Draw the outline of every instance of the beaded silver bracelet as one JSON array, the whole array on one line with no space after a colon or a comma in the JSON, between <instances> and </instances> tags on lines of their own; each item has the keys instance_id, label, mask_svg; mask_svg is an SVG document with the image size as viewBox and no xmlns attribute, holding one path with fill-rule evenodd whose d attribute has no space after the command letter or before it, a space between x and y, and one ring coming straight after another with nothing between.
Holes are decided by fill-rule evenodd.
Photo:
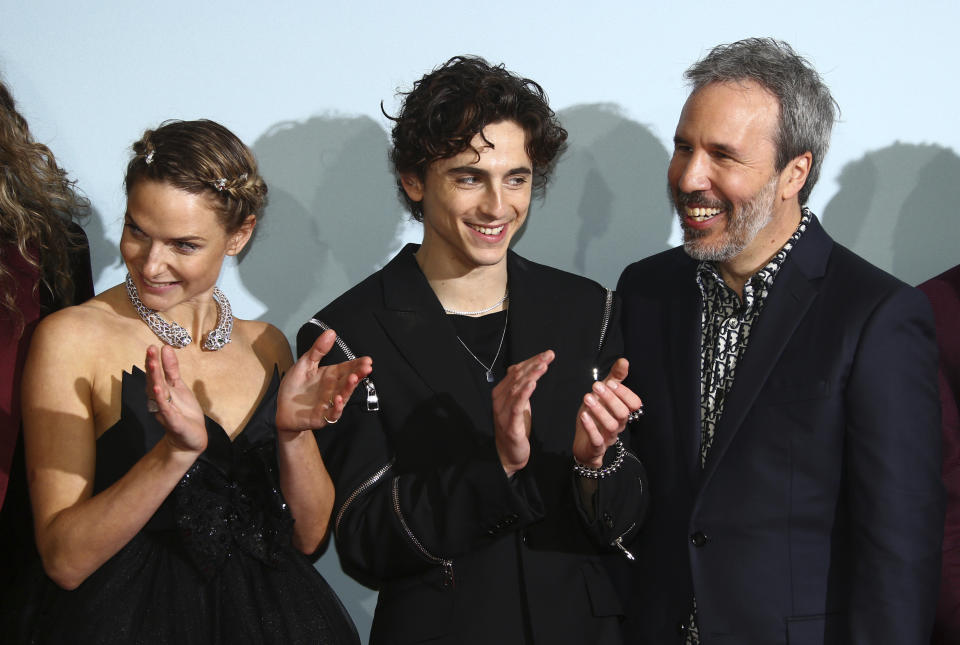
<instances>
[{"instance_id":1,"label":"beaded silver bracelet","mask_svg":"<svg viewBox=\"0 0 960 645\"><path fill-rule=\"evenodd\" d=\"M573 469L577 476L594 479L602 479L616 472L621 466L624 460L626 450L619 436L613 445L616 450L615 458L609 465L598 468L587 466L581 463L574 456L574 464Z\"/></svg>"}]
</instances>

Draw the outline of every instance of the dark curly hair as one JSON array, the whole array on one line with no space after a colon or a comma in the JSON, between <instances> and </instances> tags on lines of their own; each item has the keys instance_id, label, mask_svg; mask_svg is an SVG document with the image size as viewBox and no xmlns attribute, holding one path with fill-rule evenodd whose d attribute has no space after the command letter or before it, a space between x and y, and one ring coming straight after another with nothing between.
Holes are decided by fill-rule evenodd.
<instances>
[{"instance_id":1,"label":"dark curly hair","mask_svg":"<svg viewBox=\"0 0 960 645\"><path fill-rule=\"evenodd\" d=\"M452 157L471 147L471 142L488 124L514 120L526 133L526 151L533 164L533 194L542 194L556 163L566 144L567 133L548 104L547 97L541 86L532 80L520 77L505 69L503 64L493 66L479 56L455 56L417 81L409 92L401 93L404 98L402 108L397 116L384 115L395 123L391 133L393 146L390 155L396 177L399 193L416 221L423 221L422 204L411 201L402 187L401 174L415 174L423 181L430 163Z\"/></svg>"},{"instance_id":2,"label":"dark curly hair","mask_svg":"<svg viewBox=\"0 0 960 645\"><path fill-rule=\"evenodd\" d=\"M124 183L127 194L138 181L149 180L166 183L192 194L204 194L211 198L223 226L228 234L237 232L249 215L261 216L266 202L267 186L258 171L256 160L247 146L227 128L213 121L207 120L184 121L167 120L154 130L147 130L132 147L134 154L127 167Z\"/></svg>"}]
</instances>

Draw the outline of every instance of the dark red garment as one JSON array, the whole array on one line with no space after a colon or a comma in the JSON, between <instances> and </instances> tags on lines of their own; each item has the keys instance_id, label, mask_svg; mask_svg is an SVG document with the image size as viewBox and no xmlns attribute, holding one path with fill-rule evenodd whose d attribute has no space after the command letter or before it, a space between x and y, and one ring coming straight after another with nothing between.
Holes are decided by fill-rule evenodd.
<instances>
[{"instance_id":1,"label":"dark red garment","mask_svg":"<svg viewBox=\"0 0 960 645\"><path fill-rule=\"evenodd\" d=\"M934 310L937 338L940 353L939 366L939 379L942 410L943 450L943 480L947 493L947 506L943 547L941 587L933 639L934 645L960 644L960 411L960 318L960 265L918 286L927 295Z\"/></svg>"},{"instance_id":2,"label":"dark red garment","mask_svg":"<svg viewBox=\"0 0 960 645\"><path fill-rule=\"evenodd\" d=\"M16 335L16 323L7 316L0 316L0 508L6 497L12 460L20 429L21 413L20 393L21 377L32 334L42 315L63 307L66 303L58 302L42 287L35 290L39 274L20 254L15 245L10 244L0 249L0 253L16 279L16 301L25 326L21 335ZM90 258L85 236L79 226L74 225L70 228L83 239L83 246L74 253L71 259L71 274L74 282L75 302L83 302L94 295Z\"/></svg>"},{"instance_id":3,"label":"dark red garment","mask_svg":"<svg viewBox=\"0 0 960 645\"><path fill-rule=\"evenodd\" d=\"M41 316L41 305L33 290L38 278L37 271L22 258L14 245L2 249L2 255L16 281L16 301L25 324L22 334L18 337L15 321L7 316L0 317L0 507L5 499L14 450L19 432L21 415L20 394L20 380L32 333Z\"/></svg>"},{"instance_id":4,"label":"dark red garment","mask_svg":"<svg viewBox=\"0 0 960 645\"><path fill-rule=\"evenodd\" d=\"M0 616L0 634L6 622L5 611L18 593L21 576L38 557L34 541L32 515L28 493L21 426L21 380L30 341L38 322L43 316L68 304L55 298L42 285L35 290L38 274L21 256L15 245L0 245L0 253L16 279L16 301L25 325L23 333L18 335L15 322L7 316L0 316ZM71 225L72 232L82 240L84 245L71 254L70 268L75 290L74 302L82 302L93 295L92 273L86 240L79 226Z\"/></svg>"}]
</instances>

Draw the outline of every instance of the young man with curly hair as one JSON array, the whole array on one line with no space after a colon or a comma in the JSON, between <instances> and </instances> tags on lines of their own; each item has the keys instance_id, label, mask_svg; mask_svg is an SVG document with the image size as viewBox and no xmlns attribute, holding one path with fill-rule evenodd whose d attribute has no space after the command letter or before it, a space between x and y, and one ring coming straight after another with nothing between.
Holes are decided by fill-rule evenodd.
<instances>
[{"instance_id":1,"label":"young man with curly hair","mask_svg":"<svg viewBox=\"0 0 960 645\"><path fill-rule=\"evenodd\" d=\"M370 643L620 643L621 605L602 563L630 557L620 544L638 530L646 504L645 473L622 434L642 406L639 397L622 384L629 368L621 353L617 306L608 290L589 280L531 262L508 249L526 219L533 193L543 190L567 138L539 85L476 57L455 57L415 83L394 120L392 160L402 198L424 229L421 245L408 245L384 267L326 307L299 331L298 348L307 348L325 327L334 327L349 350L373 357L375 372L344 412L343 423L320 438L325 460L337 486L334 531L342 563L350 575L380 590Z\"/></svg>"}]
</instances>

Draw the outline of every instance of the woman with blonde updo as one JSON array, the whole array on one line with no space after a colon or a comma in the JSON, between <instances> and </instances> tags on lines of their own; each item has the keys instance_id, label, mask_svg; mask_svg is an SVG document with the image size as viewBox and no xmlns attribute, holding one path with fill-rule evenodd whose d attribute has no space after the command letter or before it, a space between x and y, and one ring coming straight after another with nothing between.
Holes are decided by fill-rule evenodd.
<instances>
[{"instance_id":1,"label":"woman with blonde updo","mask_svg":"<svg viewBox=\"0 0 960 645\"><path fill-rule=\"evenodd\" d=\"M249 149L225 128L211 121L168 121L135 143L125 178L127 204L120 250L128 272L127 280L83 304L47 317L36 330L24 378L24 425L37 543L48 582L33 597L32 643L357 643L356 630L337 598L304 555L315 553L325 536L334 492L311 430L337 421L355 385L372 370L369 357L320 368L318 362L334 344L335 334L324 334L295 365L283 334L270 324L233 318L227 296L215 286L225 257L238 254L250 240L268 192Z\"/></svg>"}]
</instances>

